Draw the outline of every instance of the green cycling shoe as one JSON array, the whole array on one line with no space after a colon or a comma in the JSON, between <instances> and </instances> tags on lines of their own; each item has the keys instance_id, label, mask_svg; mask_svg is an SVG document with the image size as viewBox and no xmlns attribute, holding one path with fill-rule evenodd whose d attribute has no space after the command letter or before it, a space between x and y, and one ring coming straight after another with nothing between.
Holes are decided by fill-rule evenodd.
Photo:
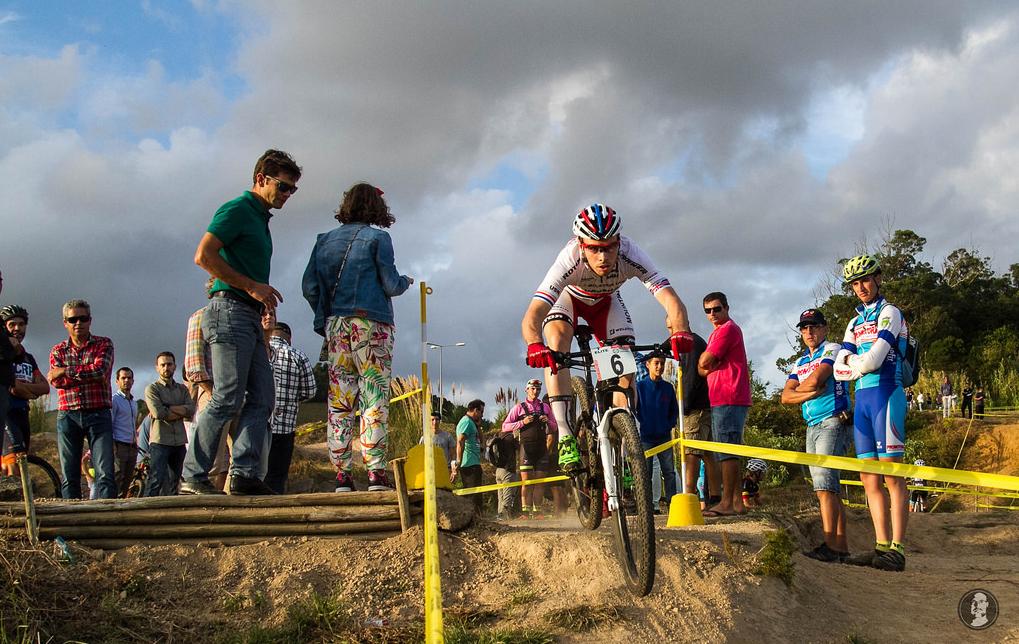
<instances>
[{"instance_id":1,"label":"green cycling shoe","mask_svg":"<svg viewBox=\"0 0 1019 644\"><path fill-rule=\"evenodd\" d=\"M577 442L575 437L571 435L560 439L558 445L558 462L561 469L567 473L575 472L581 469L582 466Z\"/></svg>"}]
</instances>

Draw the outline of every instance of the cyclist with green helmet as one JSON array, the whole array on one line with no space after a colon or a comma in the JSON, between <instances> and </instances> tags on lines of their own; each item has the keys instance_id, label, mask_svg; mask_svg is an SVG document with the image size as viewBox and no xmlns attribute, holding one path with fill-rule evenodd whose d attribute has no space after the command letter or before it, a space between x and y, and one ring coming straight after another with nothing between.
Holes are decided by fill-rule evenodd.
<instances>
[{"instance_id":1,"label":"cyclist with green helmet","mask_svg":"<svg viewBox=\"0 0 1019 644\"><path fill-rule=\"evenodd\" d=\"M858 459L902 463L905 439L906 396L903 388L901 359L908 341L908 328L899 309L886 301L880 293L882 278L879 259L868 255L861 255L848 260L844 265L843 276L861 302L848 325L843 341L843 348L837 355L834 368L836 380L855 381L854 441ZM860 477L866 491L876 539L875 551L849 558L849 563L872 566L881 570L900 571L905 569L904 542L908 513L906 481L900 477L862 473ZM882 485L882 479L889 492L887 498Z\"/></svg>"},{"instance_id":2,"label":"cyclist with green helmet","mask_svg":"<svg viewBox=\"0 0 1019 644\"><path fill-rule=\"evenodd\" d=\"M41 372L35 359L24 347L29 315L26 309L17 305L8 305L0 308L0 316L6 332L13 341L15 352L13 360L13 382L9 389L9 406L6 418L6 430L4 439L2 464L10 472L14 463L19 455L27 452L30 440L30 401L49 393L50 386Z\"/></svg>"}]
</instances>

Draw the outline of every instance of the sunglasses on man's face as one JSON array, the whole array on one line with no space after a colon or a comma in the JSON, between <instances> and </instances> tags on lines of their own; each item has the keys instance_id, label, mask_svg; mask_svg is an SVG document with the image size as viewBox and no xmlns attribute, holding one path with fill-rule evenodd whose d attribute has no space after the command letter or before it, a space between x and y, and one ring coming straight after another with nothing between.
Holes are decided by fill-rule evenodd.
<instances>
[{"instance_id":1,"label":"sunglasses on man's face","mask_svg":"<svg viewBox=\"0 0 1019 644\"><path fill-rule=\"evenodd\" d=\"M92 319L90 315L81 315L79 316L73 316L65 318L65 322L72 325L79 323L89 323Z\"/></svg>"},{"instance_id":2,"label":"sunglasses on man's face","mask_svg":"<svg viewBox=\"0 0 1019 644\"><path fill-rule=\"evenodd\" d=\"M278 189L281 193L288 194L293 194L298 190L298 186L287 182L282 180L275 177L268 176L265 178L275 181Z\"/></svg>"},{"instance_id":3,"label":"sunglasses on man's face","mask_svg":"<svg viewBox=\"0 0 1019 644\"><path fill-rule=\"evenodd\" d=\"M716 306L712 307L706 307L703 309L705 314L715 314L719 313L723 310L724 306Z\"/></svg>"}]
</instances>

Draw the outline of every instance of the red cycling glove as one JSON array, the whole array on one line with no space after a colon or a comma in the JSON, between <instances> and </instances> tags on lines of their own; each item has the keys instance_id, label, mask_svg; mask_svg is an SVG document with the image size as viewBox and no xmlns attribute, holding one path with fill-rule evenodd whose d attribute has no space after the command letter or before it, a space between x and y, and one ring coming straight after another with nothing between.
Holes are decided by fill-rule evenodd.
<instances>
[{"instance_id":1,"label":"red cycling glove","mask_svg":"<svg viewBox=\"0 0 1019 644\"><path fill-rule=\"evenodd\" d=\"M551 369L552 374L556 374L559 369L553 357L550 349L542 343L532 343L528 345L526 361L528 366L534 368L547 368Z\"/></svg>"},{"instance_id":2,"label":"red cycling glove","mask_svg":"<svg viewBox=\"0 0 1019 644\"><path fill-rule=\"evenodd\" d=\"M688 332L677 332L670 336L671 347L674 360L680 360L680 354L690 353L694 347L694 343L692 334Z\"/></svg>"}]
</instances>

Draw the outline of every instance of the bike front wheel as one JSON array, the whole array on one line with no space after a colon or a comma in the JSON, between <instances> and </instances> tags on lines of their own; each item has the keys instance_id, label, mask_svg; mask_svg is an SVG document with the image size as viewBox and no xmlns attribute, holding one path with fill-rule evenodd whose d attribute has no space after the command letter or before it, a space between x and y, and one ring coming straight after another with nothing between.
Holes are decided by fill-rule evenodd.
<instances>
[{"instance_id":1,"label":"bike front wheel","mask_svg":"<svg viewBox=\"0 0 1019 644\"><path fill-rule=\"evenodd\" d=\"M55 469L44 459L35 455L28 455L27 459L24 464L31 480L33 497L39 499L61 498L61 486L59 477Z\"/></svg>"},{"instance_id":2,"label":"bike front wheel","mask_svg":"<svg viewBox=\"0 0 1019 644\"><path fill-rule=\"evenodd\" d=\"M613 471L609 474L615 478L615 485L620 495L618 507L613 513L613 527L616 539L617 554L624 569L627 587L637 596L645 596L650 593L654 583L655 569L655 540L650 478L645 457L634 420L628 413L615 413L611 419L610 440L613 446Z\"/></svg>"},{"instance_id":3,"label":"bike front wheel","mask_svg":"<svg viewBox=\"0 0 1019 644\"><path fill-rule=\"evenodd\" d=\"M602 519L603 490L604 486L600 473L601 469L597 448L597 438L592 417L591 393L588 388L586 381L575 375L571 380L574 396L574 429L580 454L582 467L578 473L572 476L573 492L579 519L584 529L595 530L600 526Z\"/></svg>"}]
</instances>

